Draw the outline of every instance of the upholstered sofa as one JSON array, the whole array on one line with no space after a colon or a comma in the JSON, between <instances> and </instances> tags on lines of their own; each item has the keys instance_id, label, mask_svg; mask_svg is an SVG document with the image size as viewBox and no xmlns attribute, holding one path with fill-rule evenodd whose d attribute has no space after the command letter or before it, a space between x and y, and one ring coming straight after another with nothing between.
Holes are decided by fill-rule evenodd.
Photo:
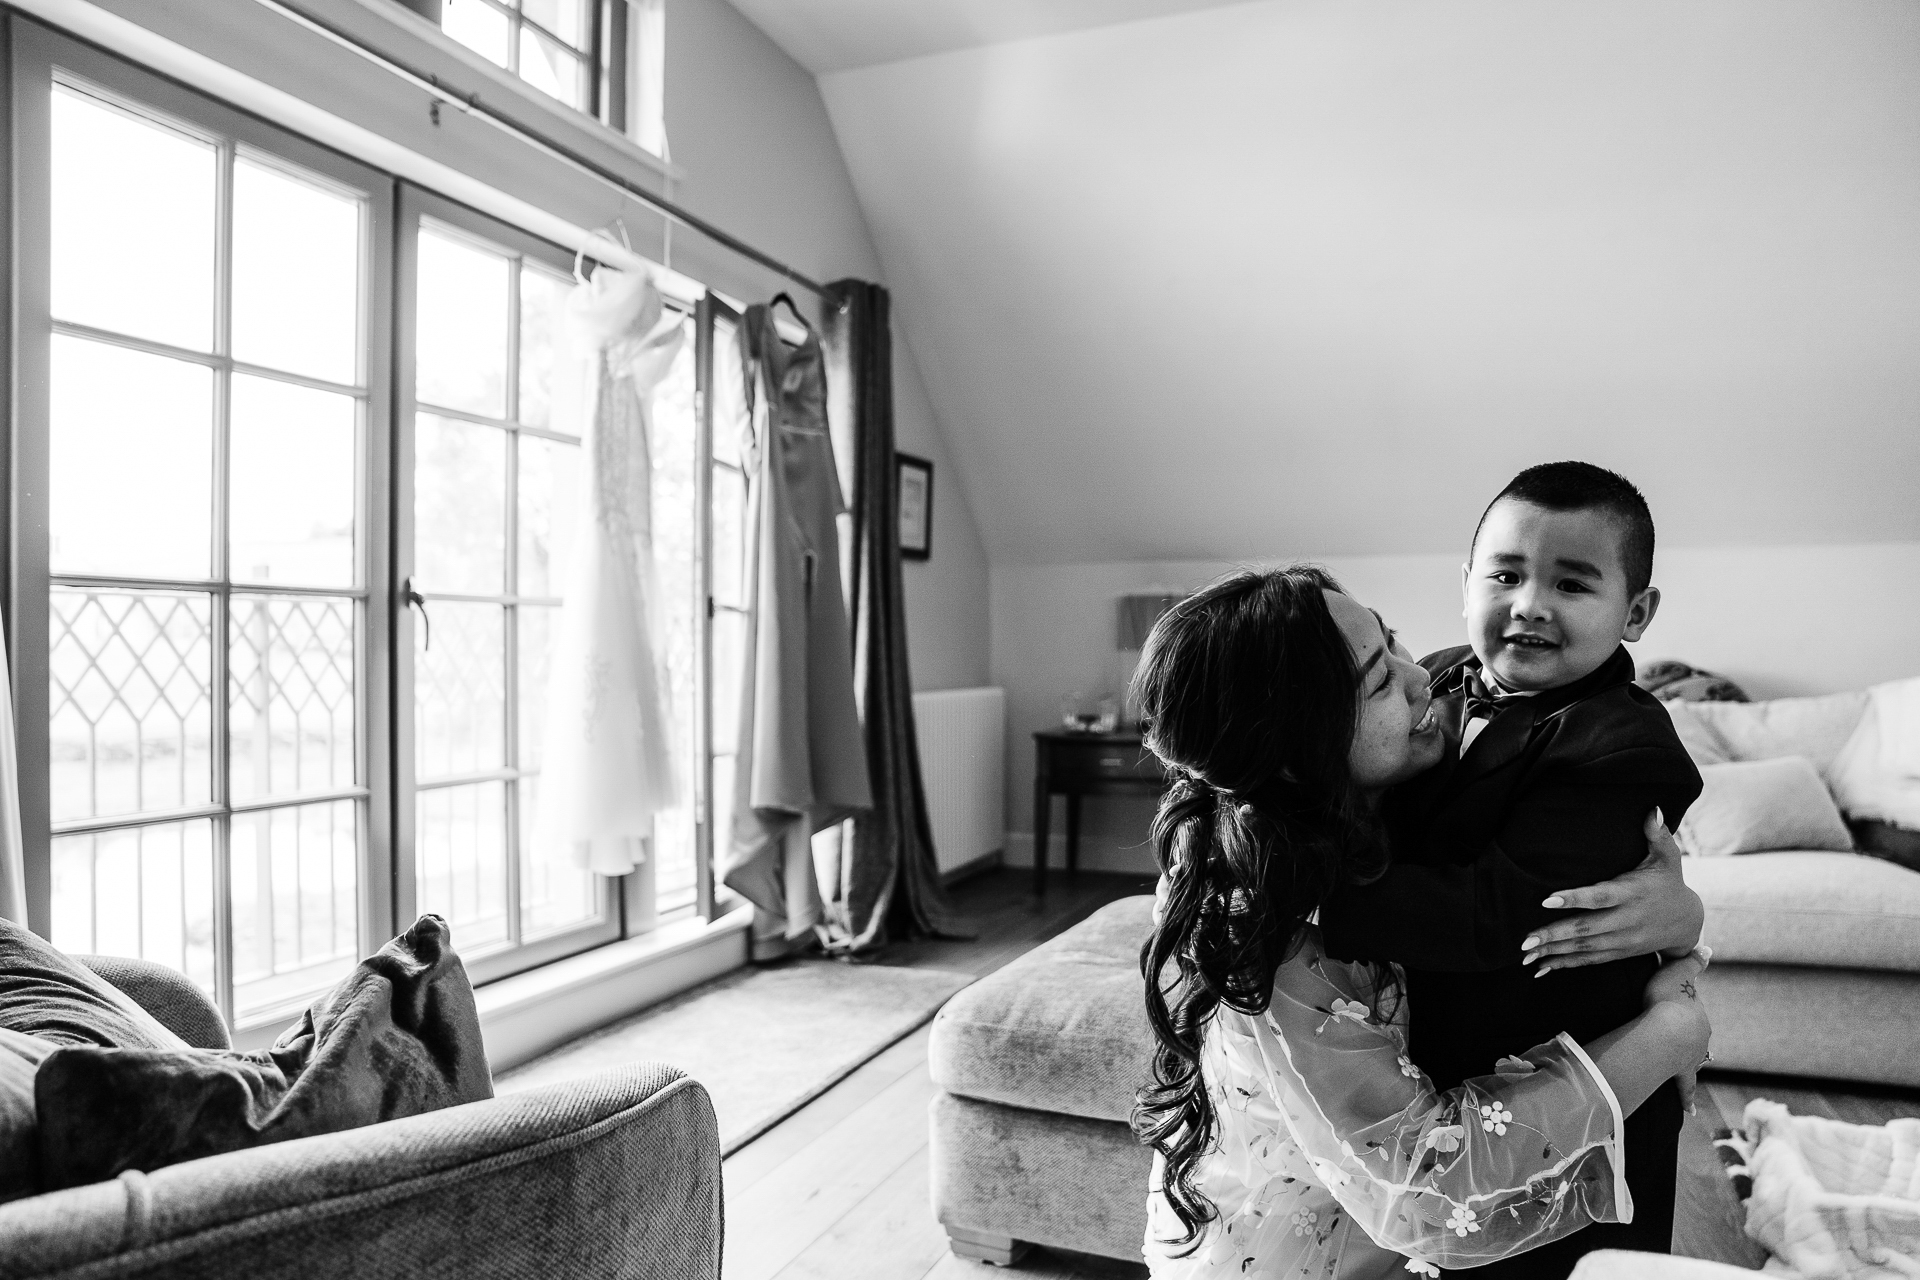
<instances>
[{"instance_id":1,"label":"upholstered sofa","mask_svg":"<svg viewBox=\"0 0 1920 1280\"><path fill-rule=\"evenodd\" d=\"M1834 849L1797 848L1789 846L1726 856L1687 856L1684 876L1706 905L1705 937L1716 953L1700 989L1713 1020L1715 1064L1732 1069L1920 1088L1920 873L1888 859ZM1668 703L1682 738L1710 783L1694 814L1714 797L1713 771L1721 765L1799 756L1810 762L1836 808L1849 818L1912 820L1913 794L1920 785L1920 743L1902 719L1920 697L1920 682L1906 681L1855 693L1754 703Z\"/></svg>"},{"instance_id":2,"label":"upholstered sofa","mask_svg":"<svg viewBox=\"0 0 1920 1280\"><path fill-rule=\"evenodd\" d=\"M722 1240L719 1144L712 1104L699 1084L664 1064L637 1064L581 1080L326 1136L300 1139L0 1204L0 1280L193 1277L197 1280L354 1280L375 1276L488 1278L632 1277L636 1280L707 1280L719 1276ZM193 1046L227 1048L225 1026L197 989L169 970L135 961L89 957L88 964Z\"/></svg>"}]
</instances>

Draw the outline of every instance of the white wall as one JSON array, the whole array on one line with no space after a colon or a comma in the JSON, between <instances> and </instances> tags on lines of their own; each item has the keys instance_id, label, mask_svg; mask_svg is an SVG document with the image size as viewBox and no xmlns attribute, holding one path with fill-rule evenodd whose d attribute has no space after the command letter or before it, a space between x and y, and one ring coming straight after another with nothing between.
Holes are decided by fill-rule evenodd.
<instances>
[{"instance_id":1,"label":"white wall","mask_svg":"<svg viewBox=\"0 0 1920 1280\"><path fill-rule=\"evenodd\" d=\"M815 80L724 0L667 0L666 125L673 163L687 175L674 192L686 207L819 281L851 276L886 283ZM988 670L987 560L965 491L924 388L901 320L902 300L895 295L894 366L897 447L934 462L932 557L905 565L905 589L914 684L917 691L985 684ZM675 241L673 265L735 296L756 301L785 286L779 277L682 234Z\"/></svg>"},{"instance_id":2,"label":"white wall","mask_svg":"<svg viewBox=\"0 0 1920 1280\"><path fill-rule=\"evenodd\" d=\"M1658 553L1655 580L1664 593L1660 613L1635 652L1637 659L1676 657L1735 679L1756 699L1837 691L1920 674L1920 542L1864 545L1663 549ZM993 679L1008 689L1010 862L1030 860L1032 732L1054 726L1060 694L1094 686L1113 673L1114 598L1127 593L1195 588L1238 566L1222 561L1161 561L1041 566L997 566L993 572ZM1460 554L1385 557L1307 556L1331 570L1356 597L1381 611L1416 655L1465 641L1459 595ZM1119 799L1085 803L1081 866L1097 869L1147 870L1152 860L1145 843L1150 801ZM1053 865L1059 865L1063 801L1055 801Z\"/></svg>"}]
</instances>

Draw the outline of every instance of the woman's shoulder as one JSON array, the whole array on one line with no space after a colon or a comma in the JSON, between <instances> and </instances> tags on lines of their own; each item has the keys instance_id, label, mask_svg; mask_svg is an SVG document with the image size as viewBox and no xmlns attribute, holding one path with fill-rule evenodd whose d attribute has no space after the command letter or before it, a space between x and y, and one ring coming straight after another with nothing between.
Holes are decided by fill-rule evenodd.
<instances>
[{"instance_id":1,"label":"woman's shoulder","mask_svg":"<svg viewBox=\"0 0 1920 1280\"><path fill-rule=\"evenodd\" d=\"M1347 999L1357 999L1371 1006L1380 1004L1384 986L1400 982L1397 966L1342 960L1328 955L1319 927L1311 923L1303 926L1288 957L1276 972L1275 991L1310 1001L1331 994Z\"/></svg>"}]
</instances>

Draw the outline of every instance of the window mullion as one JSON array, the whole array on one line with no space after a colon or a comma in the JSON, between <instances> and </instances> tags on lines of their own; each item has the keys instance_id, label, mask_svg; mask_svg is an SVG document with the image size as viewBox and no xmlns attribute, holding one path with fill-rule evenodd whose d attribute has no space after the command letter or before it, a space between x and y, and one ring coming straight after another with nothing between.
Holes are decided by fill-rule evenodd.
<instances>
[{"instance_id":1,"label":"window mullion","mask_svg":"<svg viewBox=\"0 0 1920 1280\"><path fill-rule=\"evenodd\" d=\"M229 1026L234 1024L236 1009L233 936L231 815L226 807L231 799L229 768L229 674L230 612L229 518L232 315L233 207L235 147L229 140L219 143L215 211L214 354L220 361L213 368L213 447L211 576L215 582L210 613L209 673L211 800L216 810L211 820L214 902L214 974L216 1001Z\"/></svg>"},{"instance_id":2,"label":"window mullion","mask_svg":"<svg viewBox=\"0 0 1920 1280\"><path fill-rule=\"evenodd\" d=\"M521 783L517 779L506 783L503 848L505 852L507 931L510 945L517 947L522 942L521 807L524 802ZM505 605L503 644L504 735L503 758L511 771L519 768L519 646L521 611L516 602ZM517 600L519 586L518 562L519 520L519 443L516 431L510 426L506 434L503 570L508 600ZM508 311L504 406L509 423L517 424L520 414L521 283L524 266L516 257L508 273L507 307Z\"/></svg>"}]
</instances>

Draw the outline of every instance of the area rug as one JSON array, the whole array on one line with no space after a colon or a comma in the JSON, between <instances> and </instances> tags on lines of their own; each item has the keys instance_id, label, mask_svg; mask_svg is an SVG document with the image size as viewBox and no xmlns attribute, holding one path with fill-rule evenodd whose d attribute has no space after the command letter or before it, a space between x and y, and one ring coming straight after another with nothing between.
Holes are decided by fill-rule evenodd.
<instances>
[{"instance_id":1,"label":"area rug","mask_svg":"<svg viewBox=\"0 0 1920 1280\"><path fill-rule=\"evenodd\" d=\"M496 1078L497 1093L515 1093L638 1060L665 1061L681 1068L706 1088L715 1106L724 1155L739 1149L930 1019L946 1000L973 980L972 975L942 970L851 964L822 960L793 960L778 965L741 970L595 1032Z\"/></svg>"}]
</instances>

